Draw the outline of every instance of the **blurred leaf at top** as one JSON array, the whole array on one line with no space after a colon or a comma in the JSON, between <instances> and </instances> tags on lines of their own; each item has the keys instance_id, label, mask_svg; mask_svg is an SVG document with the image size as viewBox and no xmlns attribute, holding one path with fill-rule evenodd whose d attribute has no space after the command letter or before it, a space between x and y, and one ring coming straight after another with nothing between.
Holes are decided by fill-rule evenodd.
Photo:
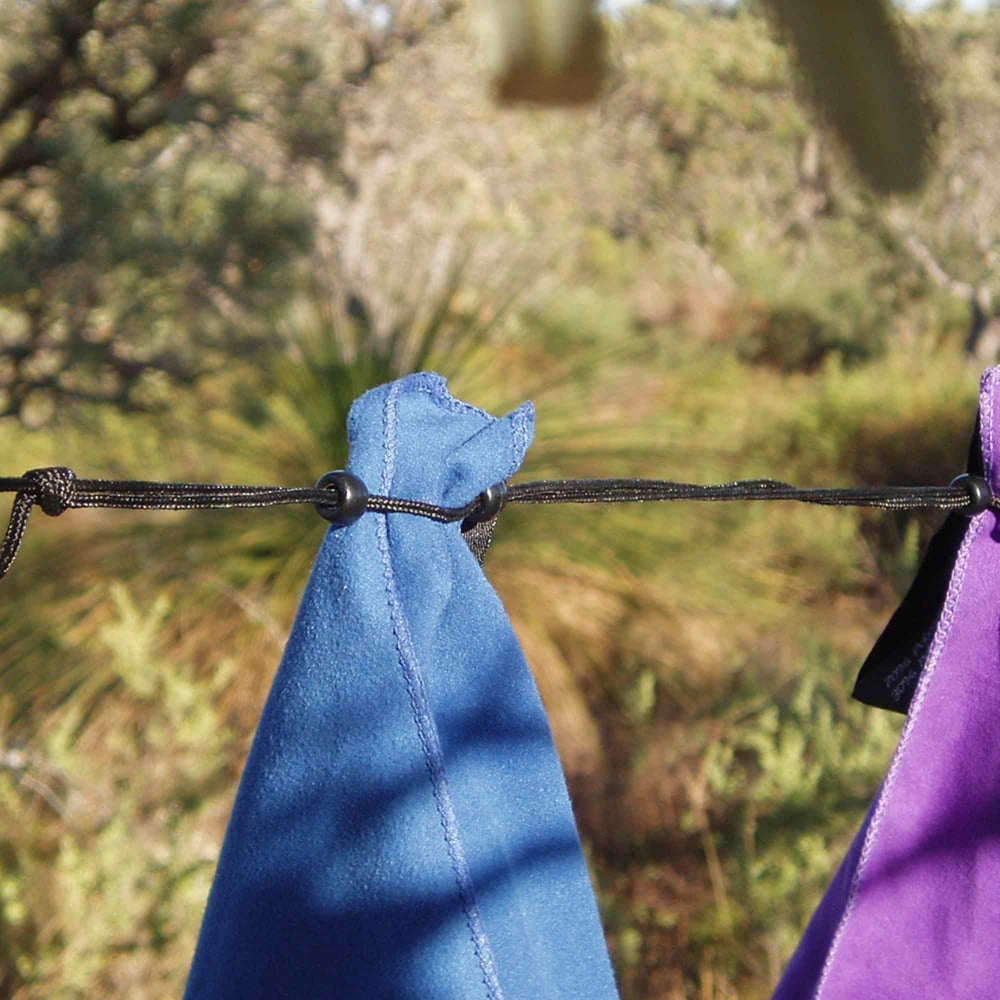
<instances>
[{"instance_id":1,"label":"blurred leaf at top","mask_svg":"<svg viewBox=\"0 0 1000 1000\"><path fill-rule=\"evenodd\" d=\"M605 35L593 0L480 0L483 45L493 76L498 99L503 102L526 101L549 105L580 104L597 98L604 75Z\"/></svg>"},{"instance_id":2,"label":"blurred leaf at top","mask_svg":"<svg viewBox=\"0 0 1000 1000\"><path fill-rule=\"evenodd\" d=\"M935 113L923 85L919 60L907 43L897 19L885 0L765 0L782 34L794 49L807 92L819 111L845 143L862 175L875 191L904 193L917 190L925 181L929 168Z\"/></svg>"},{"instance_id":3,"label":"blurred leaf at top","mask_svg":"<svg viewBox=\"0 0 1000 1000\"><path fill-rule=\"evenodd\" d=\"M780 34L796 55L806 95L848 149L861 175L876 192L912 193L922 185L929 169L936 113L923 85L920 65L886 0L763 0ZM605 38L593 0L480 0L482 43L500 102L531 102L545 105L578 104L596 99L605 76Z\"/></svg>"}]
</instances>

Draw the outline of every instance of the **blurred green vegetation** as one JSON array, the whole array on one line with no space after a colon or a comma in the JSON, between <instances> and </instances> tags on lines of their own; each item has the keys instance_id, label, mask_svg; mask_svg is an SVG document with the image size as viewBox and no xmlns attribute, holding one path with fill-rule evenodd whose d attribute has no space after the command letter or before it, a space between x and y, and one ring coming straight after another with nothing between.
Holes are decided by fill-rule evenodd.
<instances>
[{"instance_id":1,"label":"blurred green vegetation","mask_svg":"<svg viewBox=\"0 0 1000 1000\"><path fill-rule=\"evenodd\" d=\"M87 476L303 484L344 463L346 411L364 389L420 367L443 371L455 393L497 413L534 398L539 428L523 476L646 475L702 482L771 475L806 485L944 483L963 470L981 366L996 360L1000 322L993 310L1000 200L989 173L1000 132L1000 15L939 6L911 22L943 111L939 166L920 196L876 199L860 185L834 139L798 101L788 56L754 12L656 4L608 28L611 77L599 107L570 113L496 109L478 71L462 4L401 4L377 24L338 4L105 3L78 7L104 24L120 54L98 68L126 105L148 81L149 27L171 10L176 49L211 34L200 63L143 106L157 124L126 140L108 134L107 106L34 103L0 138L3 156L34 135L53 159L0 178L0 356L38 347L31 365L0 368L14 419L0 423L4 473L62 463ZM853 674L912 576L935 518L771 504L508 509L486 566L508 608L551 714L626 1000L767 997L886 769L900 721L848 701ZM0 600L0 1000L66 997L172 998L180 994L241 765L324 524L308 509L180 514L84 511L34 523ZM28 19L0 38L7 94L32 66ZM197 363L176 374L142 366L162 349ZM134 392L105 377L122 359L137 361ZM96 406L87 394L128 405Z\"/></svg>"}]
</instances>

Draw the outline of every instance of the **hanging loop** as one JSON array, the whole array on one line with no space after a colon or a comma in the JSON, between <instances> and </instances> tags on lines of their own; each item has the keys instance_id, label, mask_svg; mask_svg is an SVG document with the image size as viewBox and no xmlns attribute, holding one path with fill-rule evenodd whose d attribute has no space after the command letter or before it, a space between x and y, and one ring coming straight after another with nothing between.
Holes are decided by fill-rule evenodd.
<instances>
[{"instance_id":1,"label":"hanging loop","mask_svg":"<svg viewBox=\"0 0 1000 1000\"><path fill-rule=\"evenodd\" d=\"M74 504L77 477L71 469L64 467L47 467L27 471L21 478L11 511L10 518L6 532L0 544L0 579L7 573L20 548L33 505L37 503L48 516L58 516Z\"/></svg>"}]
</instances>

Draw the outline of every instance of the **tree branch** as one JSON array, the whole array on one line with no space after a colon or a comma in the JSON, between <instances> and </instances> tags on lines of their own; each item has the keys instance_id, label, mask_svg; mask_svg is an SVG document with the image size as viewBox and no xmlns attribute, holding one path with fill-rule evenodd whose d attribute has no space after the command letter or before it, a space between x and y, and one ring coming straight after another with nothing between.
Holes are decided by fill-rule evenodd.
<instances>
[{"instance_id":1,"label":"tree branch","mask_svg":"<svg viewBox=\"0 0 1000 1000\"><path fill-rule=\"evenodd\" d=\"M894 234L898 237L909 254L920 266L929 279L937 286L966 301L973 302L976 296L976 286L956 278L949 274L936 258L930 248L909 228L905 228L897 221L890 218L888 222Z\"/></svg>"}]
</instances>

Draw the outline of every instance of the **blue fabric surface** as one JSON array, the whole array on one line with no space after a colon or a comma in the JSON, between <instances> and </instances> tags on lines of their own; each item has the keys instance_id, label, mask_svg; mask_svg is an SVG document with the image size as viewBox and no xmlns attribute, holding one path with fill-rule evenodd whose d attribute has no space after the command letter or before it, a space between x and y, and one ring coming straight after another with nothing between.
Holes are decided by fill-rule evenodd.
<instances>
[{"instance_id":1,"label":"blue fabric surface","mask_svg":"<svg viewBox=\"0 0 1000 1000\"><path fill-rule=\"evenodd\" d=\"M187 988L186 1000L276 998L486 998L490 1000L601 1000L617 996L592 890L544 710L505 613L455 524L441 525L413 515L368 513L353 525L326 533L246 765L221 854ZM440 376L422 373L371 391L355 402L349 425L352 470L375 492L452 506L463 504L518 469L531 438L534 418L529 403L499 420L452 398Z\"/></svg>"}]
</instances>

